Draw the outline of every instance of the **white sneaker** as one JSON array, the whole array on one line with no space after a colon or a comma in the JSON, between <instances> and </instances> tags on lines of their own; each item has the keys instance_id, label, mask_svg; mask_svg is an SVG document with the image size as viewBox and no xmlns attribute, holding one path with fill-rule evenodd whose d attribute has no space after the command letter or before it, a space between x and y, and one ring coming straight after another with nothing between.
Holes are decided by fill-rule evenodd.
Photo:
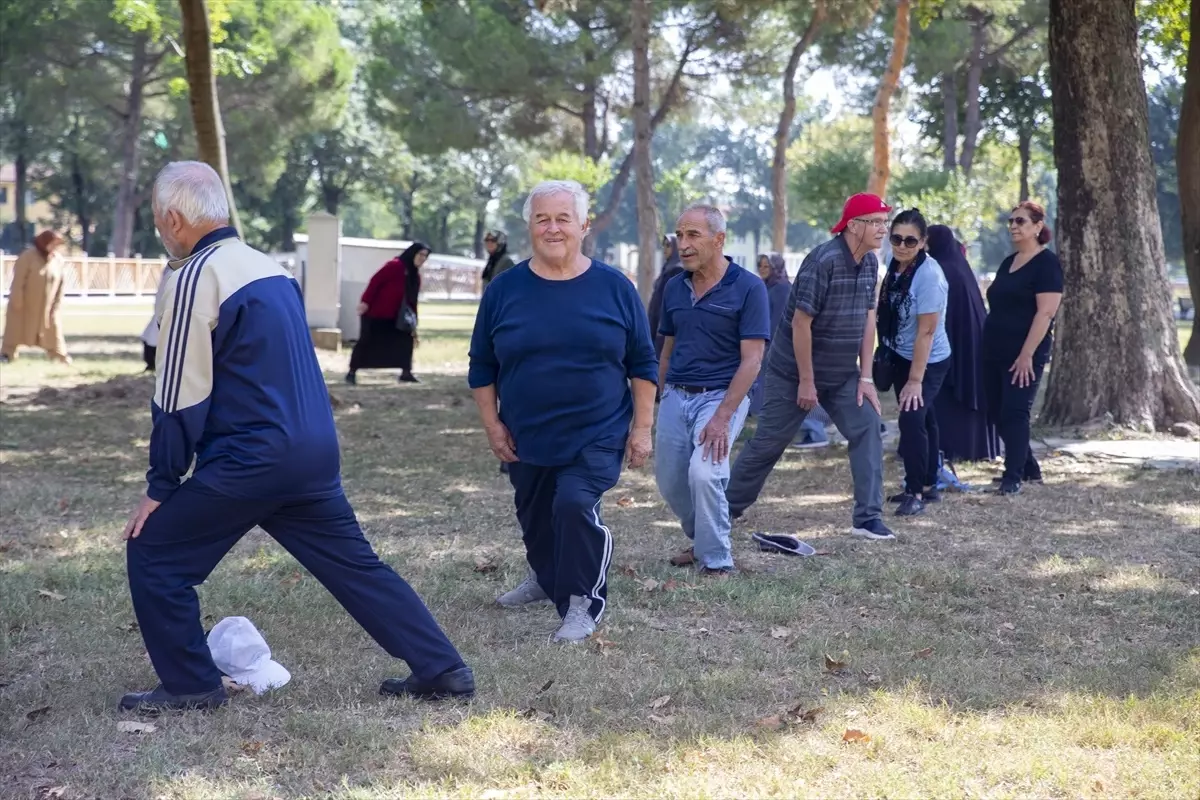
<instances>
[{"instance_id":1,"label":"white sneaker","mask_svg":"<svg viewBox=\"0 0 1200 800\"><path fill-rule=\"evenodd\" d=\"M595 631L596 623L590 614L591 599L583 596L571 596L569 608L560 627L553 637L553 641L574 643L584 641Z\"/></svg>"},{"instance_id":2,"label":"white sneaker","mask_svg":"<svg viewBox=\"0 0 1200 800\"><path fill-rule=\"evenodd\" d=\"M516 608L531 604L549 601L549 597L540 586L534 573L530 570L525 579L516 587L498 597L496 602L503 607Z\"/></svg>"}]
</instances>

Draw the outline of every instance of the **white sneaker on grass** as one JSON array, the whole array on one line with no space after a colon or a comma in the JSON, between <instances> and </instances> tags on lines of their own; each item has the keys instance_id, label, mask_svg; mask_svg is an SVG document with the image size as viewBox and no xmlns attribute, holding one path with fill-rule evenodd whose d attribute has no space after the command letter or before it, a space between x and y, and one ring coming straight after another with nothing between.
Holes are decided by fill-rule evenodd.
<instances>
[{"instance_id":1,"label":"white sneaker on grass","mask_svg":"<svg viewBox=\"0 0 1200 800\"><path fill-rule=\"evenodd\" d=\"M513 589L499 596L496 602L500 605L507 608L517 608L536 603L546 602L550 599L540 586L534 573L531 569L522 583Z\"/></svg>"},{"instance_id":2,"label":"white sneaker on grass","mask_svg":"<svg viewBox=\"0 0 1200 800\"><path fill-rule=\"evenodd\" d=\"M569 608L560 627L553 636L553 641L575 643L584 641L594 633L597 624L590 614L591 599L583 596L571 596Z\"/></svg>"}]
</instances>

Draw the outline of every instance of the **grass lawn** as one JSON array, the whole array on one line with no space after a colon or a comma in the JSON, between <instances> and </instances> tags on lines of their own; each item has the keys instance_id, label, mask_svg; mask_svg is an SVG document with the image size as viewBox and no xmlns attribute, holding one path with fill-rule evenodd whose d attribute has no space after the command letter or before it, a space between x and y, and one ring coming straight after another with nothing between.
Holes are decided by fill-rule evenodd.
<instances>
[{"instance_id":1,"label":"grass lawn","mask_svg":"<svg viewBox=\"0 0 1200 800\"><path fill-rule=\"evenodd\" d=\"M364 634L310 575L261 531L248 534L199 590L207 626L227 615L250 616L294 678L287 687L261 697L238 695L222 712L159 717L150 733L121 733L114 705L122 692L155 684L128 602L120 529L143 486L151 380L140 376L140 344L106 329L70 340L76 366L52 366L33 353L0 371L0 798L747 797L1197 797L1200 792L1200 482L1195 475L1113 467L1058 457L1044 463L1048 481L1015 498L954 495L918 520L896 524L899 542L866 544L849 538L850 482L844 449L787 453L734 540L740 575L715 584L664 563L686 541L655 491L652 469L626 473L604 504L615 539L608 617L592 643L572 648L547 643L557 620L548 607L516 613L496 608L492 598L521 579L525 567L509 488L488 451L463 378L472 307L433 303L423 311L416 386L397 386L392 372L363 372L358 387L340 385L348 353L321 355L337 410L347 491L375 548L417 588L477 673L480 695L471 705L427 705L378 697L379 679L407 673ZM826 554L805 560L761 554L751 547L751 530L793 531ZM960 470L963 479L983 485L996 471L985 466ZM898 483L901 467L889 456L888 486Z\"/></svg>"}]
</instances>

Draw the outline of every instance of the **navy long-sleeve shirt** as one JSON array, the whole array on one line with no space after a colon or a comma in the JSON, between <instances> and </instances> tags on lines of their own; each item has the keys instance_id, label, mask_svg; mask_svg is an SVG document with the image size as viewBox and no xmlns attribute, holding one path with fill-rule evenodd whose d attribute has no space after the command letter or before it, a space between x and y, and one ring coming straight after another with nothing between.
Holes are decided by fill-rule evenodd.
<instances>
[{"instance_id":1,"label":"navy long-sleeve shirt","mask_svg":"<svg viewBox=\"0 0 1200 800\"><path fill-rule=\"evenodd\" d=\"M556 281L537 277L526 260L495 278L484 292L471 341L468 381L471 389L497 385L500 418L513 437L519 461L539 466L560 466L571 462L585 447L594 445L624 448L634 410L629 379L657 382L658 363L651 339L647 315L636 289L625 275L595 259L584 273L570 280Z\"/></svg>"}]
</instances>

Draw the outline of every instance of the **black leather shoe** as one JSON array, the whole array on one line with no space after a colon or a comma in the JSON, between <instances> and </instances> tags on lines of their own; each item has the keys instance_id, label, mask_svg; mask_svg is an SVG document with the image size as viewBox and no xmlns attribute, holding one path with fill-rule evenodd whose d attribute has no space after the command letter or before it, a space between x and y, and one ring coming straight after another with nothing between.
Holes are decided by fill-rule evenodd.
<instances>
[{"instance_id":1,"label":"black leather shoe","mask_svg":"<svg viewBox=\"0 0 1200 800\"><path fill-rule=\"evenodd\" d=\"M120 701L119 709L123 711L135 711L143 713L155 713L174 710L211 710L225 705L228 701L228 696L223 686L219 686L215 689L208 692L194 694L174 695L169 693L160 685L153 690L145 692L137 692L125 694Z\"/></svg>"},{"instance_id":2,"label":"black leather shoe","mask_svg":"<svg viewBox=\"0 0 1200 800\"><path fill-rule=\"evenodd\" d=\"M404 679L387 679L381 684L380 694L387 695L411 697L427 700L440 700L448 698L469 699L475 695L475 683L473 673L470 667L466 666L443 673L430 681L423 681L412 675Z\"/></svg>"},{"instance_id":3,"label":"black leather shoe","mask_svg":"<svg viewBox=\"0 0 1200 800\"><path fill-rule=\"evenodd\" d=\"M412 373L403 373L399 376L398 381L402 383L408 383L419 384L420 380Z\"/></svg>"}]
</instances>

